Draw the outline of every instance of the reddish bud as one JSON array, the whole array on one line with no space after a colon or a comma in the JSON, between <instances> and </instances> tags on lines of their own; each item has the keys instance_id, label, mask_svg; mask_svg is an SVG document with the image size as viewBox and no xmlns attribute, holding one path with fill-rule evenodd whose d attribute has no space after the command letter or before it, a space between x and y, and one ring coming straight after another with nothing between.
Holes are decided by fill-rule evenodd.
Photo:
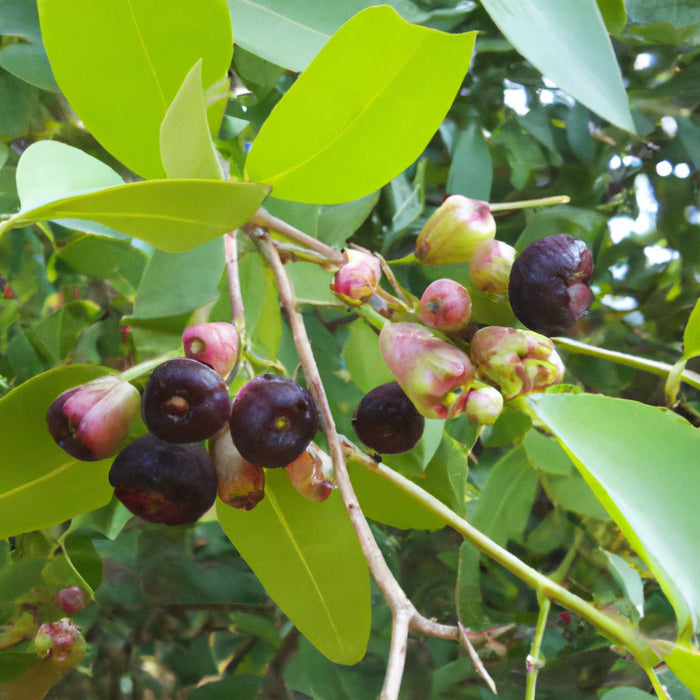
<instances>
[{"instance_id":1,"label":"reddish bud","mask_svg":"<svg viewBox=\"0 0 700 700\"><path fill-rule=\"evenodd\" d=\"M480 243L495 237L496 225L488 203L458 195L452 195L446 199L428 220L417 238L415 256L424 263L430 265L451 264L469 261Z\"/></svg>"},{"instance_id":2,"label":"reddish bud","mask_svg":"<svg viewBox=\"0 0 700 700\"><path fill-rule=\"evenodd\" d=\"M494 239L485 241L478 246L469 262L469 275L475 285L484 291L497 294L507 294L510 273L515 257L515 248L503 242Z\"/></svg>"},{"instance_id":3,"label":"reddish bud","mask_svg":"<svg viewBox=\"0 0 700 700\"><path fill-rule=\"evenodd\" d=\"M446 332L455 332L460 330L468 324L471 317L472 304L470 295L466 288L455 281L447 278L443 278L434 281L426 288L420 300L419 311L419 318L426 325L434 329Z\"/></svg>"},{"instance_id":4,"label":"reddish bud","mask_svg":"<svg viewBox=\"0 0 700 700\"><path fill-rule=\"evenodd\" d=\"M336 294L342 297L344 301L356 304L367 302L372 296L378 285L381 275L381 266L379 260L374 256L354 250L349 250L344 253L346 263L337 271L330 289Z\"/></svg>"},{"instance_id":5,"label":"reddish bud","mask_svg":"<svg viewBox=\"0 0 700 700\"><path fill-rule=\"evenodd\" d=\"M47 413L47 422L49 431L59 446L75 458L86 461L92 461L104 459L116 453L122 440L126 436L133 418L138 411L140 402L139 392L130 384L114 376L108 375L69 390L60 395L53 403Z\"/></svg>"},{"instance_id":6,"label":"reddish bud","mask_svg":"<svg viewBox=\"0 0 700 700\"><path fill-rule=\"evenodd\" d=\"M435 336L430 330L419 324L406 322L402 323L386 323L379 336L379 346L384 359L401 387L421 414L429 418L448 418L463 412L467 389L474 377L474 370L468 356L452 344Z\"/></svg>"},{"instance_id":7,"label":"reddish bud","mask_svg":"<svg viewBox=\"0 0 700 700\"><path fill-rule=\"evenodd\" d=\"M304 453L286 467L287 473L294 488L303 496L308 499L320 502L325 501L336 487L332 479L332 464L329 456L324 453L312 442L307 448Z\"/></svg>"},{"instance_id":8,"label":"reddish bud","mask_svg":"<svg viewBox=\"0 0 700 700\"><path fill-rule=\"evenodd\" d=\"M227 379L237 362L240 344L238 332L234 325L224 322L212 322L190 325L183 331L182 340L186 357L197 360L212 367L223 379Z\"/></svg>"},{"instance_id":9,"label":"reddish bud","mask_svg":"<svg viewBox=\"0 0 700 700\"><path fill-rule=\"evenodd\" d=\"M481 379L498 387L506 400L512 399L516 396L542 390L561 381L564 373L564 367L550 339L534 332L507 327L490 326L478 330L471 341L471 358L476 366L477 376Z\"/></svg>"},{"instance_id":10,"label":"reddish bud","mask_svg":"<svg viewBox=\"0 0 700 700\"><path fill-rule=\"evenodd\" d=\"M80 586L73 586L61 589L56 593L55 602L65 615L71 615L76 613L83 609L87 604L89 599L87 593Z\"/></svg>"},{"instance_id":11,"label":"reddish bud","mask_svg":"<svg viewBox=\"0 0 700 700\"><path fill-rule=\"evenodd\" d=\"M56 622L46 623L41 625L34 639L34 647L39 657L46 660L53 665L66 668L73 668L78 664L85 654L86 644L80 630L71 620L65 618Z\"/></svg>"},{"instance_id":12,"label":"reddish bud","mask_svg":"<svg viewBox=\"0 0 700 700\"><path fill-rule=\"evenodd\" d=\"M254 465L244 459L235 447L229 430L225 429L209 440L210 455L216 472L218 495L222 502L232 507L248 511L255 507L264 497L265 479L264 469Z\"/></svg>"}]
</instances>

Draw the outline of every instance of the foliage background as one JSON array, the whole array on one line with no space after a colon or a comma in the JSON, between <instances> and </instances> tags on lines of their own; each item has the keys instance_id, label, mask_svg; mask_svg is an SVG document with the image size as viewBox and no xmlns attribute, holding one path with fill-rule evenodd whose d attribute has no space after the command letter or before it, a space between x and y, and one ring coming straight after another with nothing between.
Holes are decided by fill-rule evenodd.
<instances>
[{"instance_id":1,"label":"foliage background","mask_svg":"<svg viewBox=\"0 0 700 700\"><path fill-rule=\"evenodd\" d=\"M631 105L637 138L609 123L556 87L514 49L479 2L395 2L408 20L450 31L479 30L473 63L447 118L419 161L378 191L348 205L320 206L269 200L269 210L333 246L351 241L393 258L410 252L419 229L447 192L502 202L568 194L572 205L499 215L497 237L518 247L545 234L566 232L585 240L595 253L597 301L574 335L589 344L673 364L682 353L683 330L700 292L700 244L697 167L700 160L698 12L691 3L641 0L599 0ZM289 625L215 522L167 530L131 521L123 509L113 503L73 521L68 531L52 530L69 556L56 558L53 544L38 533L0 542L0 589L9 602L30 582L46 588L71 582L75 568L96 593L97 601L77 616L92 646L86 662L51 691L51 698L189 697L195 700L229 697L367 698L379 692L386 662L390 612L375 591L370 645L366 659L352 668L331 664ZM176 256L129 239L41 224L9 231L0 240L0 382L3 394L50 368L69 363L89 363L120 369L178 348L181 329L194 318L226 319L230 314L218 241ZM614 557L634 564L643 588L643 629L661 636L675 624L670 604L568 462L554 463L520 414L513 413L486 432L475 451L466 488L472 522L540 571L553 571L573 546L578 554L567 580L578 594L632 615L640 600ZM455 590L462 620L474 629L513 623L515 628L480 651L504 699L523 697L526 657L537 616L536 594L508 573L468 550L453 531L403 530L375 524L374 532L400 583L421 611L442 621L454 618ZM128 178L133 177L83 129L53 81L43 50L33 1L1 0L0 11L0 210L10 213L20 208L14 177L19 156L31 143L49 138L81 148ZM231 66L234 87L216 147L230 159L232 173L242 173L249 143L311 56L308 42L284 46L297 65L274 53L281 44L255 33L265 15L246 16L245 3L230 0L229 7L240 37ZM574 615L555 610L543 640L547 665L538 682L538 697L635 699L650 691L644 674ZM350 416L362 393L380 381L368 358L355 350L368 340L345 312L306 305L305 319L341 432L352 435ZM482 698L489 694L455 643L412 636L403 690L405 698ZM276 359L292 372L298 362L271 281L251 248L240 262L248 325L260 369ZM589 390L664 405L664 378L598 358L566 353L568 380ZM301 262L288 266L300 300L329 302L328 276ZM418 294L432 278L445 275L466 282L464 269L409 267L400 270L400 281ZM676 410L697 426L700 422L700 395L684 385ZM35 552L53 567L14 569L10 564L12 546ZM310 3L304 23L330 34L337 24L320 3ZM14 654L1 653L0 678L18 664ZM464 453L447 453L439 461L463 469ZM452 436L466 445L472 439L455 423ZM354 14L354 4L337 3L338 13ZM209 675L218 681L195 689ZM544 44L552 37L529 37Z\"/></svg>"}]
</instances>

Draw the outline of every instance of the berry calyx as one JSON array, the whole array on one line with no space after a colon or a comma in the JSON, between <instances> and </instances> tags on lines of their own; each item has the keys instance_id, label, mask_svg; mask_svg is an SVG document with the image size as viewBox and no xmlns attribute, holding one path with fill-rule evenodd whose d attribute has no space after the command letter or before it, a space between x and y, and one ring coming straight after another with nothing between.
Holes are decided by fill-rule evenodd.
<instances>
[{"instance_id":1,"label":"berry calyx","mask_svg":"<svg viewBox=\"0 0 700 700\"><path fill-rule=\"evenodd\" d=\"M515 315L526 327L544 335L552 335L566 331L587 311L595 298L589 285L593 272L592 254L584 242L566 234L557 234L537 240L526 247L515 260L511 270L508 291L510 304Z\"/></svg>"},{"instance_id":2,"label":"berry calyx","mask_svg":"<svg viewBox=\"0 0 700 700\"><path fill-rule=\"evenodd\" d=\"M164 440L175 443L188 443L202 441L212 436L225 425L230 413L230 402L227 385L214 369L196 360L187 358L176 358L167 361L157 367L150 376L144 391L141 408L143 420L150 432Z\"/></svg>"},{"instance_id":3,"label":"berry calyx","mask_svg":"<svg viewBox=\"0 0 700 700\"><path fill-rule=\"evenodd\" d=\"M233 401L230 419L231 436L236 447L244 459L257 466L269 468L284 467L302 454L318 429L318 417L311 393L292 380L267 373L253 378L240 389Z\"/></svg>"},{"instance_id":4,"label":"berry calyx","mask_svg":"<svg viewBox=\"0 0 700 700\"><path fill-rule=\"evenodd\" d=\"M190 524L195 522L213 505L217 491L216 475L207 451L199 444L175 444L166 442L151 434L146 434L133 442L121 451L114 460L109 473L109 480L115 491L115 496L135 515L150 522L172 525Z\"/></svg>"},{"instance_id":5,"label":"berry calyx","mask_svg":"<svg viewBox=\"0 0 700 700\"><path fill-rule=\"evenodd\" d=\"M425 419L416 409L397 381L377 386L364 396L357 407L352 420L353 427L360 441L365 445L378 453L387 454L396 454L411 450L420 440L424 431Z\"/></svg>"}]
</instances>

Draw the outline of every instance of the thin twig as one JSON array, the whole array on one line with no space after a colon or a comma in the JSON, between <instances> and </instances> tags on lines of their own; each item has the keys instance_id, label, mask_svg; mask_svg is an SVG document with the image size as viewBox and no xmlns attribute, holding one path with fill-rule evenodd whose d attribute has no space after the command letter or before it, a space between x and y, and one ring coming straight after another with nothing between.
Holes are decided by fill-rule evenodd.
<instances>
[{"instance_id":1,"label":"thin twig","mask_svg":"<svg viewBox=\"0 0 700 700\"><path fill-rule=\"evenodd\" d=\"M470 640L465 627L458 621L458 627L460 634L460 639L467 650L472 661L477 671L489 688L494 694L497 694L497 688L495 682L487 671L480 657L479 657Z\"/></svg>"},{"instance_id":2,"label":"thin twig","mask_svg":"<svg viewBox=\"0 0 700 700\"><path fill-rule=\"evenodd\" d=\"M249 226L261 228L269 231L273 231L292 241L317 252L325 259L340 266L344 264L345 260L342 253L303 232L284 221L272 215L262 207L253 215L249 221Z\"/></svg>"},{"instance_id":3,"label":"thin twig","mask_svg":"<svg viewBox=\"0 0 700 700\"><path fill-rule=\"evenodd\" d=\"M231 303L232 321L242 338L245 337L245 316L244 305L241 288L238 261L237 230L224 235L226 267L229 297Z\"/></svg>"}]
</instances>

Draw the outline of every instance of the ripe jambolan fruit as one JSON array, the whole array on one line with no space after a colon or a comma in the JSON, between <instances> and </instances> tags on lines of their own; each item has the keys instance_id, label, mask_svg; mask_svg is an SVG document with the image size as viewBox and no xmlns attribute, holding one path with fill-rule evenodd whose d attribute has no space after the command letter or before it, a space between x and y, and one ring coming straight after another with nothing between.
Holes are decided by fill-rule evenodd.
<instances>
[{"instance_id":1,"label":"ripe jambolan fruit","mask_svg":"<svg viewBox=\"0 0 700 700\"><path fill-rule=\"evenodd\" d=\"M352 420L353 427L360 441L368 447L379 453L394 454L409 451L418 443L423 434L425 419L418 411L397 382L391 382L377 387L364 396L358 405Z\"/></svg>"},{"instance_id":2,"label":"ripe jambolan fruit","mask_svg":"<svg viewBox=\"0 0 700 700\"><path fill-rule=\"evenodd\" d=\"M109 480L115 491L115 496L135 515L150 522L172 525L195 523L214 503L217 491L216 475L209 455L201 444L174 444L166 442L151 434L146 434L133 442L121 451L114 460L109 473Z\"/></svg>"},{"instance_id":3,"label":"ripe jambolan fruit","mask_svg":"<svg viewBox=\"0 0 700 700\"><path fill-rule=\"evenodd\" d=\"M592 254L584 242L566 234L557 234L540 239L527 246L515 260L511 269L508 290L510 305L515 315L527 328L545 335L552 335L568 330L587 310L595 298L589 285L593 271Z\"/></svg>"},{"instance_id":4,"label":"ripe jambolan fruit","mask_svg":"<svg viewBox=\"0 0 700 700\"><path fill-rule=\"evenodd\" d=\"M233 442L243 458L252 464L267 468L277 468L286 466L302 454L311 441L318 428L318 416L311 394L292 380L267 373L253 378L242 387L234 398L230 418L230 428Z\"/></svg>"},{"instance_id":5,"label":"ripe jambolan fruit","mask_svg":"<svg viewBox=\"0 0 700 700\"><path fill-rule=\"evenodd\" d=\"M226 424L230 411L230 401L227 385L215 370L199 361L187 358L174 358L158 366L151 375L144 390L141 408L143 420L150 432L164 440L175 443L190 443L204 440L212 436Z\"/></svg>"}]
</instances>

